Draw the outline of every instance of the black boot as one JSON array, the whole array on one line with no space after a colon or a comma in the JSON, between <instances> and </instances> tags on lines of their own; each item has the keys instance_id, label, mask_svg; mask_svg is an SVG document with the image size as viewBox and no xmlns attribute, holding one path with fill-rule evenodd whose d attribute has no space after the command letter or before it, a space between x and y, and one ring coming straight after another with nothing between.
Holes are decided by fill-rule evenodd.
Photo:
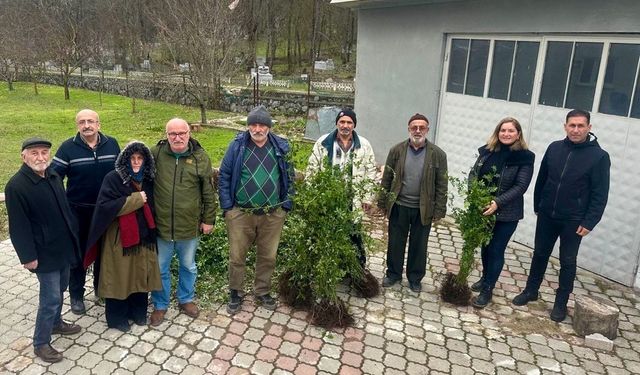
<instances>
[{"instance_id":1,"label":"black boot","mask_svg":"<svg viewBox=\"0 0 640 375\"><path fill-rule=\"evenodd\" d=\"M492 298L492 292L493 288L486 286L480 291L480 294L476 297L472 299L472 305L477 308L483 308L485 307L491 302Z\"/></svg>"},{"instance_id":2,"label":"black boot","mask_svg":"<svg viewBox=\"0 0 640 375\"><path fill-rule=\"evenodd\" d=\"M484 286L485 286L485 280L483 275L477 282L476 282L471 285L471 290L474 292L480 292L482 291Z\"/></svg>"},{"instance_id":3,"label":"black boot","mask_svg":"<svg viewBox=\"0 0 640 375\"><path fill-rule=\"evenodd\" d=\"M551 320L557 322L561 322L566 319L567 311L567 305L569 297L569 294L561 291L557 290L553 308L550 314Z\"/></svg>"},{"instance_id":4,"label":"black boot","mask_svg":"<svg viewBox=\"0 0 640 375\"><path fill-rule=\"evenodd\" d=\"M529 291L525 289L520 294L513 298L512 303L514 305L519 306L523 306L527 304L529 302L538 300L539 296L539 295L538 291L532 292L534 291Z\"/></svg>"}]
</instances>

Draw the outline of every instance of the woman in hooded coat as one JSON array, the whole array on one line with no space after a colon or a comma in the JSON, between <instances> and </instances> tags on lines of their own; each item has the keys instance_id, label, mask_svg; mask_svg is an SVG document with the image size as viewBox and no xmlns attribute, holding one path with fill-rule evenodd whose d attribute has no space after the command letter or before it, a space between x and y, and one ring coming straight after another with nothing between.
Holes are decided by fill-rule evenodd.
<instances>
[{"instance_id":1,"label":"woman in hooded coat","mask_svg":"<svg viewBox=\"0 0 640 375\"><path fill-rule=\"evenodd\" d=\"M162 289L156 245L156 232L153 214L153 182L155 170L155 165L150 149L141 142L133 141L122 150L115 163L115 170L105 175L97 201L88 240L89 250L85 259L85 268L94 261L99 248L101 263L101 271L98 287L98 296L105 299L105 306L107 326L127 332L130 328L129 319L138 325L146 325L147 321L148 292Z\"/></svg>"}]
</instances>

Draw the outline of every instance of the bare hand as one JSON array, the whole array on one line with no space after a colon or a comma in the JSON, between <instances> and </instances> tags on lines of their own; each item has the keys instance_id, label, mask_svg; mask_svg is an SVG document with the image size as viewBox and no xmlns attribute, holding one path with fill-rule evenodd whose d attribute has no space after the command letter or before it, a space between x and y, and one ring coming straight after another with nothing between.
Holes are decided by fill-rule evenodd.
<instances>
[{"instance_id":1,"label":"bare hand","mask_svg":"<svg viewBox=\"0 0 640 375\"><path fill-rule=\"evenodd\" d=\"M485 211L483 213L484 216L488 216L493 214L497 211L498 207L497 203L493 200L490 203L490 204L485 207Z\"/></svg>"},{"instance_id":2,"label":"bare hand","mask_svg":"<svg viewBox=\"0 0 640 375\"><path fill-rule=\"evenodd\" d=\"M38 266L38 261L37 259L28 263L23 264L23 267L28 270L35 270Z\"/></svg>"},{"instance_id":3,"label":"bare hand","mask_svg":"<svg viewBox=\"0 0 640 375\"><path fill-rule=\"evenodd\" d=\"M590 233L590 230L587 229L582 226L579 226L577 229L576 233L580 236L584 237Z\"/></svg>"},{"instance_id":4,"label":"bare hand","mask_svg":"<svg viewBox=\"0 0 640 375\"><path fill-rule=\"evenodd\" d=\"M213 226L214 225L204 224L206 223L201 223L200 226L201 232L204 234L209 234L212 232Z\"/></svg>"},{"instance_id":5,"label":"bare hand","mask_svg":"<svg viewBox=\"0 0 640 375\"><path fill-rule=\"evenodd\" d=\"M143 199L143 202L146 203L147 201L147 196L145 191L140 191L140 193Z\"/></svg>"}]
</instances>

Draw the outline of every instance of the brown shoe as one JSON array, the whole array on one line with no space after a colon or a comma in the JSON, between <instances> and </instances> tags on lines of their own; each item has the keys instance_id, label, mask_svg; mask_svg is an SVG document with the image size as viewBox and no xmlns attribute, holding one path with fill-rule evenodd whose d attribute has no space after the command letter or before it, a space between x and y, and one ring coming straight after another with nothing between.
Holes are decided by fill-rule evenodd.
<instances>
[{"instance_id":1,"label":"brown shoe","mask_svg":"<svg viewBox=\"0 0 640 375\"><path fill-rule=\"evenodd\" d=\"M55 349L48 344L46 344L41 346L34 349L35 355L44 361L50 363L54 363L59 362L63 359L63 355Z\"/></svg>"},{"instance_id":2,"label":"brown shoe","mask_svg":"<svg viewBox=\"0 0 640 375\"><path fill-rule=\"evenodd\" d=\"M161 324L164 320L164 317L166 313L166 310L154 310L151 315L150 318L150 325L153 326L157 326Z\"/></svg>"},{"instance_id":3,"label":"brown shoe","mask_svg":"<svg viewBox=\"0 0 640 375\"><path fill-rule=\"evenodd\" d=\"M199 310L195 303L191 302L190 302L183 304L179 304L179 309L185 313L187 315L193 318L197 318L199 314Z\"/></svg>"},{"instance_id":4,"label":"brown shoe","mask_svg":"<svg viewBox=\"0 0 640 375\"><path fill-rule=\"evenodd\" d=\"M79 325L70 323L61 320L61 324L53 328L52 333L52 334L71 335L79 333L81 331L81 327Z\"/></svg>"}]
</instances>

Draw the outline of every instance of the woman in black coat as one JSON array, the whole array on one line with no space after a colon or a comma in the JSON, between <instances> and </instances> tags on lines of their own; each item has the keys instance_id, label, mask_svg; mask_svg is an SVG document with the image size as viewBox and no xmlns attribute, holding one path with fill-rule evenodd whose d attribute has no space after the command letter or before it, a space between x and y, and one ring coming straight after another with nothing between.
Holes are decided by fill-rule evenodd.
<instances>
[{"instance_id":1,"label":"woman in black coat","mask_svg":"<svg viewBox=\"0 0 640 375\"><path fill-rule=\"evenodd\" d=\"M535 154L527 149L527 145L523 135L521 125L515 118L507 117L500 121L486 144L478 149L479 155L470 173L470 179L479 178L496 187L495 197L486 208L482 215L496 215L496 221L493 231L493 236L489 243L481 248L482 270L482 278L471 286L472 290L481 293L472 300L473 307L484 308L492 300L492 292L504 265L504 255L506 247L519 222L523 218L524 206L524 195L532 179Z\"/></svg>"}]
</instances>

